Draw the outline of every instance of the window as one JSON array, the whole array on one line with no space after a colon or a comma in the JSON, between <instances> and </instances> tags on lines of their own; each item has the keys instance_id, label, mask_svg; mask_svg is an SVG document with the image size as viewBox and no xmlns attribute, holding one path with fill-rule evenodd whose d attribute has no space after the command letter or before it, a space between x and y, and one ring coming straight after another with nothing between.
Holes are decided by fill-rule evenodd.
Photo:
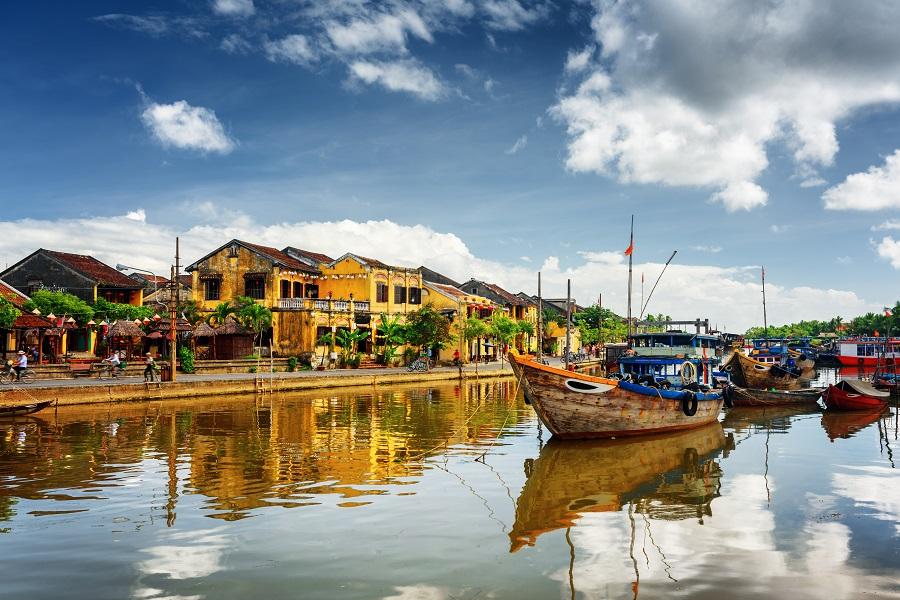
<instances>
[{"instance_id":1,"label":"window","mask_svg":"<svg viewBox=\"0 0 900 600\"><path fill-rule=\"evenodd\" d=\"M261 277L250 277L245 280L245 296L255 299L265 299L265 279Z\"/></svg>"},{"instance_id":2,"label":"window","mask_svg":"<svg viewBox=\"0 0 900 600\"><path fill-rule=\"evenodd\" d=\"M401 285L394 285L394 302L399 304L406 303L406 288Z\"/></svg>"},{"instance_id":3,"label":"window","mask_svg":"<svg viewBox=\"0 0 900 600\"><path fill-rule=\"evenodd\" d=\"M293 292L292 296L295 298L303 298L303 286L301 282L293 282Z\"/></svg>"},{"instance_id":4,"label":"window","mask_svg":"<svg viewBox=\"0 0 900 600\"><path fill-rule=\"evenodd\" d=\"M315 299L319 298L319 288L318 284L306 284L305 289L305 298Z\"/></svg>"},{"instance_id":5,"label":"window","mask_svg":"<svg viewBox=\"0 0 900 600\"><path fill-rule=\"evenodd\" d=\"M208 301L216 301L220 299L220 279L208 279L203 281L204 287L204 299Z\"/></svg>"},{"instance_id":6,"label":"window","mask_svg":"<svg viewBox=\"0 0 900 600\"><path fill-rule=\"evenodd\" d=\"M408 300L410 304L421 304L421 289L417 287L409 287L408 290Z\"/></svg>"},{"instance_id":7,"label":"window","mask_svg":"<svg viewBox=\"0 0 900 600\"><path fill-rule=\"evenodd\" d=\"M292 289L291 282L287 280L281 280L280 283L281 298L290 298Z\"/></svg>"},{"instance_id":8,"label":"window","mask_svg":"<svg viewBox=\"0 0 900 600\"><path fill-rule=\"evenodd\" d=\"M386 283L376 283L376 302L388 302L388 287Z\"/></svg>"}]
</instances>

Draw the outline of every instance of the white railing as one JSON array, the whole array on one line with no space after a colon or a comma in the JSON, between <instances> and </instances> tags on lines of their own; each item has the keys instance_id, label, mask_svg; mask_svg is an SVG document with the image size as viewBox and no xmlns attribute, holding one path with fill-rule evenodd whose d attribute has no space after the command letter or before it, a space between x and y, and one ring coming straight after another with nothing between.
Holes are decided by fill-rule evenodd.
<instances>
[{"instance_id":1,"label":"white railing","mask_svg":"<svg viewBox=\"0 0 900 600\"><path fill-rule=\"evenodd\" d=\"M320 310L327 311L329 308L329 304L328 300L312 300L314 310Z\"/></svg>"},{"instance_id":2,"label":"white railing","mask_svg":"<svg viewBox=\"0 0 900 600\"><path fill-rule=\"evenodd\" d=\"M356 301L354 304L354 308L356 312L369 312L370 308L370 303L367 301Z\"/></svg>"},{"instance_id":3,"label":"white railing","mask_svg":"<svg viewBox=\"0 0 900 600\"><path fill-rule=\"evenodd\" d=\"M306 308L304 303L304 299L300 298L282 298L278 300L278 308L281 310L302 310Z\"/></svg>"},{"instance_id":4,"label":"white railing","mask_svg":"<svg viewBox=\"0 0 900 600\"><path fill-rule=\"evenodd\" d=\"M310 310L340 312L350 312L351 302L343 300L312 299L296 298L279 298L277 308L283 311ZM357 301L353 303L355 312L369 312L371 304L367 301Z\"/></svg>"},{"instance_id":5,"label":"white railing","mask_svg":"<svg viewBox=\"0 0 900 600\"><path fill-rule=\"evenodd\" d=\"M340 312L349 312L350 308L349 302L343 301L337 300L339 301L333 301L333 310Z\"/></svg>"}]
</instances>

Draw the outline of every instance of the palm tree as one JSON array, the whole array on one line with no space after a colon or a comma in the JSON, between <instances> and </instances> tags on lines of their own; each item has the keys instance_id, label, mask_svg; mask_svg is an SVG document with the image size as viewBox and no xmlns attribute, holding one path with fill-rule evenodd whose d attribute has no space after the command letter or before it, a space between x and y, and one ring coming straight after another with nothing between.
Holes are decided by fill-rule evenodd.
<instances>
[{"instance_id":1,"label":"palm tree","mask_svg":"<svg viewBox=\"0 0 900 600\"><path fill-rule=\"evenodd\" d=\"M261 343L261 335L264 330L272 326L273 318L271 310L255 302L251 304L244 304L237 313L237 316L242 325L254 331L256 335L256 340Z\"/></svg>"},{"instance_id":2,"label":"palm tree","mask_svg":"<svg viewBox=\"0 0 900 600\"><path fill-rule=\"evenodd\" d=\"M217 327L222 325L228 317L236 314L237 308L228 301L224 301L216 306L212 313L209 314L206 319L207 324L213 325L213 321Z\"/></svg>"},{"instance_id":3,"label":"palm tree","mask_svg":"<svg viewBox=\"0 0 900 600\"><path fill-rule=\"evenodd\" d=\"M383 341L385 364L389 366L395 354L396 348L406 342L406 333L405 326L401 324L399 315L390 319L385 313L381 313L380 318L380 324L377 329L383 337Z\"/></svg>"},{"instance_id":4,"label":"palm tree","mask_svg":"<svg viewBox=\"0 0 900 600\"><path fill-rule=\"evenodd\" d=\"M350 330L348 329L339 329L336 334L335 343L342 348L343 359L346 366L349 356L357 354L359 342L365 341L368 336L368 332L363 329Z\"/></svg>"}]
</instances>

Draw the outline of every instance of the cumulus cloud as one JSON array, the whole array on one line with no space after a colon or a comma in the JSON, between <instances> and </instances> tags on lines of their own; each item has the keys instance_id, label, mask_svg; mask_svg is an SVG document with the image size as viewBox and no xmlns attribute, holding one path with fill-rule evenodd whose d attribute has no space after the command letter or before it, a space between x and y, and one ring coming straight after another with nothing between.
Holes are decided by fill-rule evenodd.
<instances>
[{"instance_id":1,"label":"cumulus cloud","mask_svg":"<svg viewBox=\"0 0 900 600\"><path fill-rule=\"evenodd\" d=\"M317 53L305 35L299 34L293 34L276 41L267 40L264 44L264 48L268 59L274 62L280 61L302 65L307 65L315 61L317 57Z\"/></svg>"},{"instance_id":2,"label":"cumulus cloud","mask_svg":"<svg viewBox=\"0 0 900 600\"><path fill-rule=\"evenodd\" d=\"M371 61L356 61L350 64L349 68L353 79L370 85L377 84L390 91L400 91L410 93L424 100L438 100L446 94L444 86L431 70L412 60L402 60L389 62Z\"/></svg>"},{"instance_id":3,"label":"cumulus cloud","mask_svg":"<svg viewBox=\"0 0 900 600\"><path fill-rule=\"evenodd\" d=\"M255 11L253 0L214 0L212 8L215 13L226 16L245 17L253 15Z\"/></svg>"},{"instance_id":4,"label":"cumulus cloud","mask_svg":"<svg viewBox=\"0 0 900 600\"><path fill-rule=\"evenodd\" d=\"M594 48L589 46L580 51L570 51L568 54L564 69L568 73L576 73L582 71L588 67L594 50Z\"/></svg>"},{"instance_id":5,"label":"cumulus cloud","mask_svg":"<svg viewBox=\"0 0 900 600\"><path fill-rule=\"evenodd\" d=\"M521 30L547 17L550 11L550 5L544 2L530 3L520 0L482 0L480 7L487 19L486 23L488 27L499 30L516 31Z\"/></svg>"},{"instance_id":6,"label":"cumulus cloud","mask_svg":"<svg viewBox=\"0 0 900 600\"><path fill-rule=\"evenodd\" d=\"M712 200L722 202L728 210L747 210L766 204L767 193L755 182L768 166L767 146L778 141L790 151L804 185L820 185L817 169L831 165L839 146L834 124L864 107L900 99L900 39L894 33L900 17L894 5L871 1L848 4L839 0L817 2L753 3L731 0L716 3L636 0L616 2L598 1L592 22L593 40L601 48L602 64L584 70L584 80L602 73L611 85L594 84L564 92L552 112L566 124L569 137L567 167L574 171L599 173L626 182L710 188Z\"/></svg>"},{"instance_id":7,"label":"cumulus cloud","mask_svg":"<svg viewBox=\"0 0 900 600\"><path fill-rule=\"evenodd\" d=\"M895 230L900 230L900 219L889 219L881 223L871 227L872 231Z\"/></svg>"},{"instance_id":8,"label":"cumulus cloud","mask_svg":"<svg viewBox=\"0 0 900 600\"><path fill-rule=\"evenodd\" d=\"M12 264L37 247L94 255L108 264L135 264L164 274L170 265L175 236L179 236L186 265L233 238L282 248L290 245L337 256L349 251L378 258L389 263L412 267L424 264L456 280L476 278L497 283L510 291L535 293L536 270L533 264L541 264L543 290L549 296L565 294L567 278L572 280L574 297L588 303L602 291L604 305L623 314L626 304L627 264L619 247L584 250L565 259L569 266L563 267L559 256L531 257L534 261L507 263L475 255L459 236L422 225L401 225L388 220L375 221L289 222L262 224L237 211L225 211L211 203L197 203L189 213L196 225L180 227L159 224L137 207L122 216L99 216L76 219L0 221L0 263ZM649 310L688 318L705 317L733 331L742 331L763 321L759 300L758 267L672 264L659 284ZM783 286L775 278L767 281L768 313L785 322L814 318L829 318L836 313L853 315L878 310L882 305L870 303L848 290ZM640 262L634 265L636 272L659 273L663 263ZM900 269L900 242L896 246L897 265ZM139 248L133 242L137 239L143 240Z\"/></svg>"},{"instance_id":9,"label":"cumulus cloud","mask_svg":"<svg viewBox=\"0 0 900 600\"><path fill-rule=\"evenodd\" d=\"M206 153L211 152L226 154L231 152L237 144L226 133L221 123L211 109L193 106L183 100L168 104L149 102L141 115L142 121L157 141L164 146L190 150L196 150Z\"/></svg>"},{"instance_id":10,"label":"cumulus cloud","mask_svg":"<svg viewBox=\"0 0 900 600\"><path fill-rule=\"evenodd\" d=\"M524 134L518 138L511 147L504 151L505 154L512 155L517 153L526 147L528 142L528 137Z\"/></svg>"},{"instance_id":11,"label":"cumulus cloud","mask_svg":"<svg viewBox=\"0 0 900 600\"><path fill-rule=\"evenodd\" d=\"M878 256L888 261L893 268L900 270L900 240L896 240L891 236L887 236L883 238L875 246Z\"/></svg>"},{"instance_id":12,"label":"cumulus cloud","mask_svg":"<svg viewBox=\"0 0 900 600\"><path fill-rule=\"evenodd\" d=\"M900 150L896 150L893 154L887 157L883 166L871 166L866 172L851 174L840 184L826 190L823 195L826 208L837 210L860 210L869 211L900 208Z\"/></svg>"},{"instance_id":13,"label":"cumulus cloud","mask_svg":"<svg viewBox=\"0 0 900 600\"><path fill-rule=\"evenodd\" d=\"M331 22L326 26L326 32L335 49L342 53L364 54L379 51L393 51L406 52L407 31L420 39L431 42L433 39L428 27L419 15L414 10L401 10L394 14L382 14L353 20L347 23Z\"/></svg>"}]
</instances>

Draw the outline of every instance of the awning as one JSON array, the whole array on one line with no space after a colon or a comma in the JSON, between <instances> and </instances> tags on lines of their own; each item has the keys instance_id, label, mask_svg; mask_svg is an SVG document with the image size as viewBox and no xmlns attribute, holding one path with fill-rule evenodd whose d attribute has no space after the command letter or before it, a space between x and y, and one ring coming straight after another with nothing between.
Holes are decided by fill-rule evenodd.
<instances>
[{"instance_id":1,"label":"awning","mask_svg":"<svg viewBox=\"0 0 900 600\"><path fill-rule=\"evenodd\" d=\"M859 394L880 398L887 398L891 395L889 391L882 391L873 387L870 383L856 379L843 379L843 383Z\"/></svg>"}]
</instances>

